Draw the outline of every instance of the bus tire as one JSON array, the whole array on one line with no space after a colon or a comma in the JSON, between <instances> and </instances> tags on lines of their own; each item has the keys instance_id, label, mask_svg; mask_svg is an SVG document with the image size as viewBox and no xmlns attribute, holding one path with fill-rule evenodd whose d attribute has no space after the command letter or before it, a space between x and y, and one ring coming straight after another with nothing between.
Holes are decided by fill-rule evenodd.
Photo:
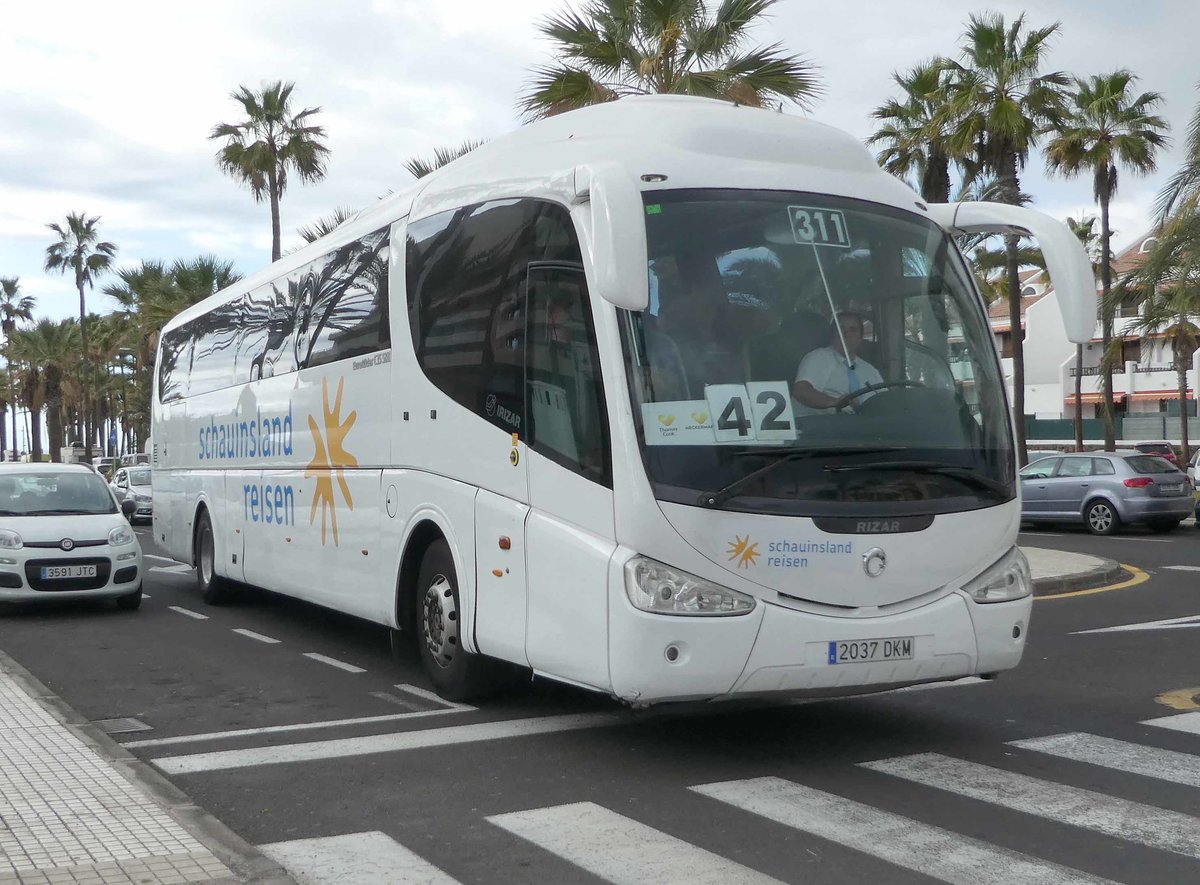
<instances>
[{"instance_id":1,"label":"bus tire","mask_svg":"<svg viewBox=\"0 0 1200 885\"><path fill-rule=\"evenodd\" d=\"M208 511L202 509L197 519L196 538L196 572L197 584L204 602L211 605L220 605L228 603L232 596L232 588L229 582L215 573L215 546L212 526Z\"/></svg>"},{"instance_id":2,"label":"bus tire","mask_svg":"<svg viewBox=\"0 0 1200 885\"><path fill-rule=\"evenodd\" d=\"M450 701L466 701L487 692L491 686L491 662L482 656L468 652L460 643L459 590L453 559L445 539L438 539L427 548L422 559L418 577L416 599L417 642L422 665L439 695Z\"/></svg>"}]
</instances>

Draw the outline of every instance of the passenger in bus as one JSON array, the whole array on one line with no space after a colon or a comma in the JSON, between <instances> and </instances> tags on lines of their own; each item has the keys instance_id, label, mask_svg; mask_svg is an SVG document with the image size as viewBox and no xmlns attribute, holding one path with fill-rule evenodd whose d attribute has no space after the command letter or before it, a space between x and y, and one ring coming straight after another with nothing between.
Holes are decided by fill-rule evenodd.
<instances>
[{"instance_id":1,"label":"passenger in bus","mask_svg":"<svg viewBox=\"0 0 1200 885\"><path fill-rule=\"evenodd\" d=\"M841 311L830 325L829 345L812 350L800 362L792 389L797 415L818 414L829 411L844 395L870 385L883 383L882 377L876 368L857 354L863 342L863 318L859 314L849 311ZM847 407L852 409L874 394L869 393L850 401Z\"/></svg>"}]
</instances>

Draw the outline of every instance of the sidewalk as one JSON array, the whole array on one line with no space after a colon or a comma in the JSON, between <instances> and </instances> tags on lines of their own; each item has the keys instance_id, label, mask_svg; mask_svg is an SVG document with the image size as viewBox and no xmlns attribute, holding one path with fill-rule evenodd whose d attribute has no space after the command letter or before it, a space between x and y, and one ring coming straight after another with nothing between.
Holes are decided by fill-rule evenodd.
<instances>
[{"instance_id":1,"label":"sidewalk","mask_svg":"<svg viewBox=\"0 0 1200 885\"><path fill-rule=\"evenodd\" d=\"M276 863L265 858L90 724L70 722L69 709L0 650L0 885L184 885L191 882L224 885L246 882L281 884L293 882Z\"/></svg>"},{"instance_id":2,"label":"sidewalk","mask_svg":"<svg viewBox=\"0 0 1200 885\"><path fill-rule=\"evenodd\" d=\"M1022 546L1022 550L1028 559L1033 579L1035 596L1042 596L1093 588L1120 581L1127 575L1121 565L1114 560L1082 554L1034 547Z\"/></svg>"},{"instance_id":3,"label":"sidewalk","mask_svg":"<svg viewBox=\"0 0 1200 885\"><path fill-rule=\"evenodd\" d=\"M75 714L0 650L0 885L183 885L187 883L285 885L293 882L284 870L219 823L158 775L89 723L76 720ZM1120 580L1124 572L1114 560L1026 546L1037 596L1098 586Z\"/></svg>"}]
</instances>

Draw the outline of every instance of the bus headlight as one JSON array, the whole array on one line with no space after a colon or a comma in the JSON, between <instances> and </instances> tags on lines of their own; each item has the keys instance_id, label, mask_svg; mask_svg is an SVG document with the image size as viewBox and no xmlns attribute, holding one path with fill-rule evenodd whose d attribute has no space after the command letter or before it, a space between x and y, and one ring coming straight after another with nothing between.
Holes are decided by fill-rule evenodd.
<instances>
[{"instance_id":1,"label":"bus headlight","mask_svg":"<svg viewBox=\"0 0 1200 885\"><path fill-rule=\"evenodd\" d=\"M756 603L754 597L719 585L644 557L632 558L625 566L626 592L633 605L640 610L668 615L691 616L733 616L747 614L753 610Z\"/></svg>"},{"instance_id":2,"label":"bus headlight","mask_svg":"<svg viewBox=\"0 0 1200 885\"><path fill-rule=\"evenodd\" d=\"M1014 547L998 561L964 586L964 590L976 603L991 603L1009 601L1022 598L1033 593L1033 585L1029 566L1026 558L1019 548Z\"/></svg>"}]
</instances>

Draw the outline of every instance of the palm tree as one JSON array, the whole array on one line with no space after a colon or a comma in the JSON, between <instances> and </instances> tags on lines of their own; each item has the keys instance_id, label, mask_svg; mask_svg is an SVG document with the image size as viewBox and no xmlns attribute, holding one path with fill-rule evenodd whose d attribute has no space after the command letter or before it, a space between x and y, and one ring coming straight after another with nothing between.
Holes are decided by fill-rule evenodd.
<instances>
[{"instance_id":1,"label":"palm tree","mask_svg":"<svg viewBox=\"0 0 1200 885\"><path fill-rule=\"evenodd\" d=\"M466 140L456 147L451 148L443 147L435 148L433 159L417 158L411 158L404 165L406 170L419 180L440 168L467 154L486 143L486 140Z\"/></svg>"},{"instance_id":2,"label":"palm tree","mask_svg":"<svg viewBox=\"0 0 1200 885\"><path fill-rule=\"evenodd\" d=\"M1039 74L1049 39L1058 31L1059 23L1027 32L1023 14L1007 26L1001 14L989 13L970 16L961 47L962 63L945 59L944 65L951 74L943 117L954 125L947 143L952 155L974 154L982 170L993 172L999 180L1002 201L1016 206L1020 201L1019 174L1036 142L1038 133L1061 116L1066 75L1059 72ZM1009 312L1012 333L1013 373L1013 405L1020 464L1027 462L1024 422L1024 373L1018 273L1017 236L1006 236Z\"/></svg>"},{"instance_id":3,"label":"palm tree","mask_svg":"<svg viewBox=\"0 0 1200 885\"><path fill-rule=\"evenodd\" d=\"M20 321L31 321L33 317L33 309L36 303L34 297L20 294L19 277L0 278L0 327L6 339L6 348L12 333ZM15 376L10 374L4 391L9 394L9 400L12 410L13 461L16 459L18 446L17 419L18 408L15 392ZM4 441L0 436L0 450L7 451ZM13 359L12 354L7 354L6 358L11 366Z\"/></svg>"},{"instance_id":4,"label":"palm tree","mask_svg":"<svg viewBox=\"0 0 1200 885\"><path fill-rule=\"evenodd\" d=\"M1134 326L1145 334L1164 334L1171 343L1176 372L1180 406L1181 440L1185 462L1190 459L1188 425L1187 371L1191 366L1200 333L1192 318L1200 315L1200 213L1184 212L1165 228L1143 263L1126 277L1114 290L1113 299L1135 296L1140 302L1140 314Z\"/></svg>"},{"instance_id":5,"label":"palm tree","mask_svg":"<svg viewBox=\"0 0 1200 885\"><path fill-rule=\"evenodd\" d=\"M1176 209L1185 210L1194 210L1200 207L1200 102L1198 102L1188 127L1188 135L1185 147L1185 158L1183 163L1160 193L1156 207L1159 218L1159 224L1163 225ZM1177 216L1185 218L1187 211L1180 211ZM1199 81L1196 88L1200 88Z\"/></svg>"},{"instance_id":6,"label":"palm tree","mask_svg":"<svg viewBox=\"0 0 1200 885\"><path fill-rule=\"evenodd\" d=\"M63 406L63 383L69 372L80 364L81 328L74 318L57 322L43 319L33 327L16 333L15 344L26 363L39 367L41 386L41 400L45 407L48 436L51 459L58 462L63 444L64 411ZM33 412L35 424L39 422L40 410Z\"/></svg>"},{"instance_id":7,"label":"palm tree","mask_svg":"<svg viewBox=\"0 0 1200 885\"><path fill-rule=\"evenodd\" d=\"M1127 70L1118 70L1106 75L1095 75L1086 80L1076 78L1067 113L1052 131L1052 138L1046 149L1047 170L1071 177L1085 170L1092 170L1094 196L1100 207L1100 259L1103 352L1107 354L1112 340L1113 312L1109 297L1111 289L1111 230L1109 214L1110 201L1118 189L1118 165L1140 176L1156 169L1155 152L1167 142L1164 133L1169 127L1164 119L1149 112L1162 100L1158 93L1148 92L1134 97L1133 86L1137 78ZM1105 447L1110 450L1115 447L1111 361L1104 360L1102 386L1104 401Z\"/></svg>"},{"instance_id":8,"label":"palm tree","mask_svg":"<svg viewBox=\"0 0 1200 885\"><path fill-rule=\"evenodd\" d=\"M347 206L335 208L333 212L319 219L311 225L299 228L296 233L307 243L311 243L332 232L343 224L357 215L358 211Z\"/></svg>"},{"instance_id":9,"label":"palm tree","mask_svg":"<svg viewBox=\"0 0 1200 885\"><path fill-rule=\"evenodd\" d=\"M281 257L279 202L286 189L289 169L298 175L302 182L317 182L325 176L325 162L330 152L323 142L325 130L310 119L322 109L313 107L293 113L290 102L295 83L277 81L264 85L257 94L243 85L230 96L242 105L247 118L237 123L218 123L211 132L209 139L225 139L227 143L217 152L216 161L222 171L249 186L256 202L269 199L272 228L272 262Z\"/></svg>"},{"instance_id":10,"label":"palm tree","mask_svg":"<svg viewBox=\"0 0 1200 885\"><path fill-rule=\"evenodd\" d=\"M705 0L591 0L581 12L567 11L544 19L538 28L556 44L556 61L536 68L519 105L528 121L636 94L668 93L723 98L754 107L791 101L805 108L820 91L814 66L794 55L785 54L780 44L745 49L750 29L765 17L765 13L778 0L725 0L713 11Z\"/></svg>"},{"instance_id":11,"label":"palm tree","mask_svg":"<svg viewBox=\"0 0 1200 885\"><path fill-rule=\"evenodd\" d=\"M88 218L82 213L68 213L65 226L53 223L47 225L60 239L46 248L45 267L47 271L65 273L69 270L73 272L79 295L79 317L81 348L86 358L88 351L88 323L84 286L93 287L96 277L111 268L117 248L112 242L100 241L98 230L99 216ZM92 455L92 437L90 431L84 441L86 458L90 463ZM84 377L83 398L86 414L89 401L88 373Z\"/></svg>"},{"instance_id":12,"label":"palm tree","mask_svg":"<svg viewBox=\"0 0 1200 885\"><path fill-rule=\"evenodd\" d=\"M918 179L923 200L933 203L948 203L951 185L949 169L952 158L946 141L954 122L944 114L951 73L937 60L919 64L906 73L893 72L893 79L903 92L901 99L892 99L875 109L871 116L882 122L879 128L868 140L868 144L884 145L877 160L886 172L906 180L915 173Z\"/></svg>"}]
</instances>

